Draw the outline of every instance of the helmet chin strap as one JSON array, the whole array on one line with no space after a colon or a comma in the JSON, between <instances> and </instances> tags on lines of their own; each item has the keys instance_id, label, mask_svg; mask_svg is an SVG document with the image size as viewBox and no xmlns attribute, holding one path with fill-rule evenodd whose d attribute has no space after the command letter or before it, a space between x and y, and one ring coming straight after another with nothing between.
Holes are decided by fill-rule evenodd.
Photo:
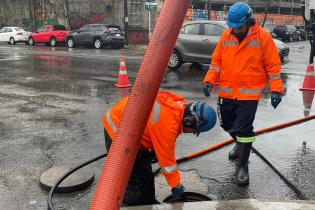
<instances>
[{"instance_id":1,"label":"helmet chin strap","mask_svg":"<svg viewBox=\"0 0 315 210\"><path fill-rule=\"evenodd\" d=\"M197 115L196 111L194 109L199 102L193 102L193 103L190 107L190 111L191 115L193 115L196 119L196 128L200 127L199 126L200 121L198 116Z\"/></svg>"}]
</instances>

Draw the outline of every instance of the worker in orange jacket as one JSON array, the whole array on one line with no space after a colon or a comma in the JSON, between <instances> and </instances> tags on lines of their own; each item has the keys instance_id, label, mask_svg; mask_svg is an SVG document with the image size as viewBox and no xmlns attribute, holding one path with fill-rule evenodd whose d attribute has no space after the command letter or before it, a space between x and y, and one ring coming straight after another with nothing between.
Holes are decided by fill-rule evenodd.
<instances>
[{"instance_id":1,"label":"worker in orange jacket","mask_svg":"<svg viewBox=\"0 0 315 210\"><path fill-rule=\"evenodd\" d=\"M252 15L252 9L245 2L237 2L229 8L227 24L230 28L223 33L219 42L212 56L211 64L203 82L204 86L203 88L205 96L209 96L214 85L218 82L218 91L219 95L218 104L218 111L221 127L231 135L235 139L236 143L235 147L229 152L229 159L235 159L239 158L239 162L238 185L249 185L248 161L252 144L255 140L255 135L253 131L253 124L259 100L268 81L271 94L271 104L275 109L281 101L283 90L282 81L280 76L281 64L277 49L271 36L263 29L258 25Z\"/></svg>"},{"instance_id":2,"label":"worker in orange jacket","mask_svg":"<svg viewBox=\"0 0 315 210\"><path fill-rule=\"evenodd\" d=\"M167 91L159 91L142 137L138 154L136 158L126 191L123 204L127 206L142 205L152 204L156 203L155 195L154 178L151 165L156 156L163 174L174 195L181 196L184 192L184 188L181 182L180 174L176 164L175 147L177 137L182 133L194 133L198 136L201 132L205 132L211 129L216 124L216 114L214 110L206 104L199 102L187 104L183 97ZM115 140L116 131L119 126L128 98L129 97L125 97L109 109L105 114L103 118L103 124L105 128L105 140L107 151L109 151L112 140Z\"/></svg>"}]
</instances>

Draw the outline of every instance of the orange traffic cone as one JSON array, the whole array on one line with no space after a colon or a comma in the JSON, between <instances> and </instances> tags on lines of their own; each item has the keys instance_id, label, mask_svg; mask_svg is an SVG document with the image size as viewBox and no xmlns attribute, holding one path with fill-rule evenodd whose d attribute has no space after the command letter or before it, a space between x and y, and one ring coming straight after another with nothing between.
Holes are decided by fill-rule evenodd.
<instances>
[{"instance_id":1,"label":"orange traffic cone","mask_svg":"<svg viewBox=\"0 0 315 210\"><path fill-rule=\"evenodd\" d=\"M120 57L120 62L119 77L118 82L114 85L117 87L122 88L129 87L133 86L129 83L126 67L126 63L125 65L126 58L123 56Z\"/></svg>"},{"instance_id":2,"label":"orange traffic cone","mask_svg":"<svg viewBox=\"0 0 315 210\"><path fill-rule=\"evenodd\" d=\"M309 64L307 68L302 87L301 86L300 90L310 90L315 91L315 77L314 66L313 64Z\"/></svg>"},{"instance_id":3,"label":"orange traffic cone","mask_svg":"<svg viewBox=\"0 0 315 210\"><path fill-rule=\"evenodd\" d=\"M315 91L302 91L303 97L304 112L304 116L306 117L310 115L310 111L311 111L312 104L314 97Z\"/></svg>"}]
</instances>

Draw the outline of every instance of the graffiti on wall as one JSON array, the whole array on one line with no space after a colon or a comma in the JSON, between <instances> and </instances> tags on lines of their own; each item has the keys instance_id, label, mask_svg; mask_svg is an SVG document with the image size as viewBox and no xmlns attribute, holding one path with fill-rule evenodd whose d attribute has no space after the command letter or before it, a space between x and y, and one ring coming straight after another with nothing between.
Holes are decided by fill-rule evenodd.
<instances>
[{"instance_id":1,"label":"graffiti on wall","mask_svg":"<svg viewBox=\"0 0 315 210\"><path fill-rule=\"evenodd\" d=\"M59 18L51 18L53 19L47 18L39 18L41 19L37 19L36 22L36 28L40 28L46 25L55 25L59 24L58 19Z\"/></svg>"},{"instance_id":2,"label":"graffiti on wall","mask_svg":"<svg viewBox=\"0 0 315 210\"><path fill-rule=\"evenodd\" d=\"M197 10L195 11L194 11L192 16L192 20L208 20L208 14L206 10Z\"/></svg>"},{"instance_id":3,"label":"graffiti on wall","mask_svg":"<svg viewBox=\"0 0 315 210\"><path fill-rule=\"evenodd\" d=\"M75 15L73 15L69 17L69 22L71 29L77 29L83 26L84 25L89 24L90 22L90 18L86 17L79 16Z\"/></svg>"},{"instance_id":4,"label":"graffiti on wall","mask_svg":"<svg viewBox=\"0 0 315 210\"><path fill-rule=\"evenodd\" d=\"M148 39L149 40L147 31L143 30L132 30L128 32L128 39L130 43L137 44L144 44L148 43Z\"/></svg>"},{"instance_id":5,"label":"graffiti on wall","mask_svg":"<svg viewBox=\"0 0 315 210\"><path fill-rule=\"evenodd\" d=\"M91 14L91 23L95 23L99 24L104 23L105 15L102 13L93 13L95 14Z\"/></svg>"}]
</instances>

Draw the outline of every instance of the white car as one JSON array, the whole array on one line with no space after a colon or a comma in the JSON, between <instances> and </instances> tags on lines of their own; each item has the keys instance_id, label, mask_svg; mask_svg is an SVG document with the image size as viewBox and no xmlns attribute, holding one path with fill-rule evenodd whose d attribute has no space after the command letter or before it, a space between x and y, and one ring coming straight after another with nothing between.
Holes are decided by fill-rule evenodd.
<instances>
[{"instance_id":1,"label":"white car","mask_svg":"<svg viewBox=\"0 0 315 210\"><path fill-rule=\"evenodd\" d=\"M0 30L0 42L6 42L9 44L13 45L17 42L25 42L27 45L28 43L28 39L30 32L27 31L22 28L18 27L5 27Z\"/></svg>"}]
</instances>

